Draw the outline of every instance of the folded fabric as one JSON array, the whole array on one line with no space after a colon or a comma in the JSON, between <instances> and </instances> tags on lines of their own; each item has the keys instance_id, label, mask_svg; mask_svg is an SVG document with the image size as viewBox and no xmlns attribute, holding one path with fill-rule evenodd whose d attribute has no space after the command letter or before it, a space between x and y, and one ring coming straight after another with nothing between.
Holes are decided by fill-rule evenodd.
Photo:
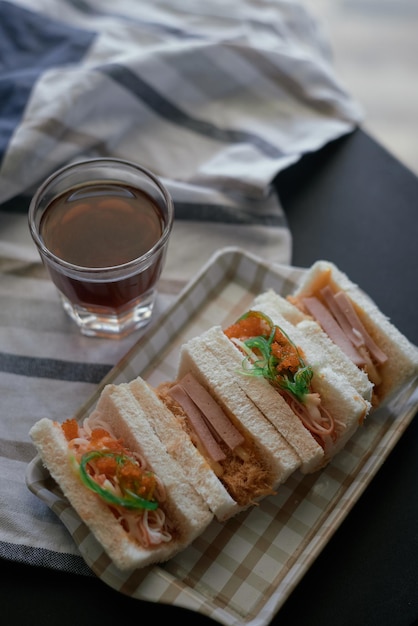
<instances>
[{"instance_id":1,"label":"folded fabric","mask_svg":"<svg viewBox=\"0 0 418 626\"><path fill-rule=\"evenodd\" d=\"M26 211L31 194L48 174L71 161L104 156L133 160L153 170L167 184L175 203L175 222L155 316L171 301L174 293L219 247L236 245L274 262L289 263L291 256L291 235L272 182L279 171L330 141L352 130L362 117L358 106L343 88L334 73L328 46L314 20L299 2L272 0L207 0L202 4L186 0L83 0L0 0L0 301L0 387L3 399L0 425L0 556L77 572L86 570L69 535L53 514L26 489L25 470L35 451L28 438L29 428L44 415L60 421L73 415L92 393L101 379L132 345L137 335L115 343L82 337L66 317L27 232Z\"/></svg>"},{"instance_id":2,"label":"folded fabric","mask_svg":"<svg viewBox=\"0 0 418 626\"><path fill-rule=\"evenodd\" d=\"M265 188L280 169L352 128L359 118L358 108L340 86L334 74L324 42L311 17L298 2L240 0L197 3L186 0L119 2L93 0L81 3L52 0L27 0L18 3L0 2L4 72L2 82L2 157L0 202L31 188L58 166L80 156L117 156L139 161L158 174L180 181L264 194Z\"/></svg>"},{"instance_id":3,"label":"folded fabric","mask_svg":"<svg viewBox=\"0 0 418 626\"><path fill-rule=\"evenodd\" d=\"M219 220L219 192L229 195L226 205L237 209L251 197L251 210L242 221L239 210L229 211L235 223L258 225L265 255L281 262L290 260L290 243L283 230L286 226L278 199L271 197L270 185L276 174L308 152L353 129L360 119L360 109L337 80L332 67L328 47L315 21L299 2L272 0L236 0L226 3L215 0L199 3L183 0L128 1L88 0L82 3L53 0L1 1L0 6L0 53L3 70L0 79L0 204L19 195L30 196L45 176L66 163L84 158L110 156L135 160L165 178L176 202L179 183L183 200L189 191L193 201L182 203L191 211L178 210L177 222L203 220L211 226ZM207 239L206 259L215 248L219 227ZM232 228L223 238L232 244L240 243ZM268 221L264 208L266 196L270 198ZM196 189L204 195L196 199Z\"/></svg>"}]
</instances>

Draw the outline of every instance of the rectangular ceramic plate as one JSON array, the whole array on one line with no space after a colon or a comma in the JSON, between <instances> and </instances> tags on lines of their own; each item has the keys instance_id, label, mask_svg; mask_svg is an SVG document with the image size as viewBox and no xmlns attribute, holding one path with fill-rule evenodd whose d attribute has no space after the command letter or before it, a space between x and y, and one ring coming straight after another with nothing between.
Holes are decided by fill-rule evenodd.
<instances>
[{"instance_id":1,"label":"rectangular ceramic plate","mask_svg":"<svg viewBox=\"0 0 418 626\"><path fill-rule=\"evenodd\" d=\"M263 626L269 623L333 534L373 477L412 419L418 407L417 381L402 392L391 405L371 413L364 425L325 469L312 475L293 474L274 497L265 498L259 505L223 524L214 521L190 547L165 564L123 573L114 566L56 486L51 485L50 477L37 457L28 467L27 480L29 488L56 513L72 535L86 563L106 584L134 598L177 605L208 615L222 624ZM245 312L254 296L270 287L285 295L292 292L304 271L287 266L271 267L263 261L236 249L229 248L220 251L188 286L159 322L138 342L101 383L96 392L78 412L75 418L82 419L91 411L105 383L127 382L140 375L154 385L166 380L175 380L179 348L186 340L217 324L224 327Z\"/></svg>"}]
</instances>

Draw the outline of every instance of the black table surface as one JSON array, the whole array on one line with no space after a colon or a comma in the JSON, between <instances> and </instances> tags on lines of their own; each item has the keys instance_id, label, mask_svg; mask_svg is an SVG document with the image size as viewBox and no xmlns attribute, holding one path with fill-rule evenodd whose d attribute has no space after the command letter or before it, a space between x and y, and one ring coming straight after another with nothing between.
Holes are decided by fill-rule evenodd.
<instances>
[{"instance_id":1,"label":"black table surface","mask_svg":"<svg viewBox=\"0 0 418 626\"><path fill-rule=\"evenodd\" d=\"M418 345L418 252L418 178L362 130L358 130L327 145L322 150L307 156L278 176L276 182L293 237L293 264L306 268L319 258L333 261L367 292L398 328L414 343ZM364 493L272 621L272 625L349 626L410 626L418 622L418 420L415 418ZM213 620L181 608L143 602L122 595L95 578L63 573L0 559L0 593L1 621L6 626L42 625L47 626L101 626L134 620L140 624L145 618L198 626L217 624Z\"/></svg>"}]
</instances>

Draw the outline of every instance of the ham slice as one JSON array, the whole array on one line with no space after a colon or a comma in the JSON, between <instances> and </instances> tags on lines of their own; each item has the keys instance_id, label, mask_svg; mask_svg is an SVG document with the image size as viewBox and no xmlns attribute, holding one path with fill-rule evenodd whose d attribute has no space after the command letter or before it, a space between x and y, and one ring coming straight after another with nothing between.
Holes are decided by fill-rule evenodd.
<instances>
[{"instance_id":1,"label":"ham slice","mask_svg":"<svg viewBox=\"0 0 418 626\"><path fill-rule=\"evenodd\" d=\"M352 303L347 294L342 291L335 294L335 300L340 308L344 313L352 327L353 328L360 333L364 340L364 342L371 355L378 365L383 365L388 360L388 356L380 349L366 330L356 312Z\"/></svg>"},{"instance_id":2,"label":"ham slice","mask_svg":"<svg viewBox=\"0 0 418 626\"><path fill-rule=\"evenodd\" d=\"M171 397L183 408L191 425L208 455L213 461L217 462L225 460L226 456L218 444L205 421L204 416L199 409L180 384L175 384L168 392Z\"/></svg>"},{"instance_id":3,"label":"ham slice","mask_svg":"<svg viewBox=\"0 0 418 626\"><path fill-rule=\"evenodd\" d=\"M228 446L232 451L246 441L240 432L232 423L221 408L206 389L197 381L191 373L188 373L178 382L199 409L214 430Z\"/></svg>"},{"instance_id":4,"label":"ham slice","mask_svg":"<svg viewBox=\"0 0 418 626\"><path fill-rule=\"evenodd\" d=\"M302 298L302 304L304 308L319 324L328 335L358 367L365 368L371 381L376 385L380 384L381 378L378 368L387 361L388 357L374 341L365 328L348 295L343 291L333 292L330 285L326 285L319 290L318 297L312 296Z\"/></svg>"},{"instance_id":5,"label":"ham slice","mask_svg":"<svg viewBox=\"0 0 418 626\"><path fill-rule=\"evenodd\" d=\"M364 339L360 333L355 331L349 322L345 314L341 309L336 300L335 295L329 285L320 290L320 293L324 302L341 327L344 332L353 344L358 348L365 345Z\"/></svg>"},{"instance_id":6,"label":"ham slice","mask_svg":"<svg viewBox=\"0 0 418 626\"><path fill-rule=\"evenodd\" d=\"M346 332L342 328L324 304L323 304L316 296L302 298L303 307L312 315L325 332L358 367L365 366L365 361L363 357L353 344Z\"/></svg>"}]
</instances>

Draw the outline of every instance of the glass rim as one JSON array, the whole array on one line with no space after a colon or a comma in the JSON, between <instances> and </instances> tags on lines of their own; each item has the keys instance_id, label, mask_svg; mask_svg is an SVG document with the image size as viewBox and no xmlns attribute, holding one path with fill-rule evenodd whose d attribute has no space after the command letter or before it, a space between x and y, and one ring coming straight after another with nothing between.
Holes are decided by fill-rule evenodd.
<instances>
[{"instance_id":1,"label":"glass rim","mask_svg":"<svg viewBox=\"0 0 418 626\"><path fill-rule=\"evenodd\" d=\"M31 199L28 212L28 218L30 233L35 243L42 254L56 265L75 273L95 275L115 273L137 269L138 264L145 264L166 245L173 226L174 216L174 204L170 194L165 186L161 181L152 171L145 167L129 160L107 157L83 159L64 166L54 171L39 185ZM40 197L51 183L63 174L84 165L108 165L113 164L126 166L143 174L151 180L158 188L162 195L168 210L164 228L158 241L145 253L122 264L102 267L93 267L78 265L60 258L52 252L44 243L35 224L34 214Z\"/></svg>"}]
</instances>

